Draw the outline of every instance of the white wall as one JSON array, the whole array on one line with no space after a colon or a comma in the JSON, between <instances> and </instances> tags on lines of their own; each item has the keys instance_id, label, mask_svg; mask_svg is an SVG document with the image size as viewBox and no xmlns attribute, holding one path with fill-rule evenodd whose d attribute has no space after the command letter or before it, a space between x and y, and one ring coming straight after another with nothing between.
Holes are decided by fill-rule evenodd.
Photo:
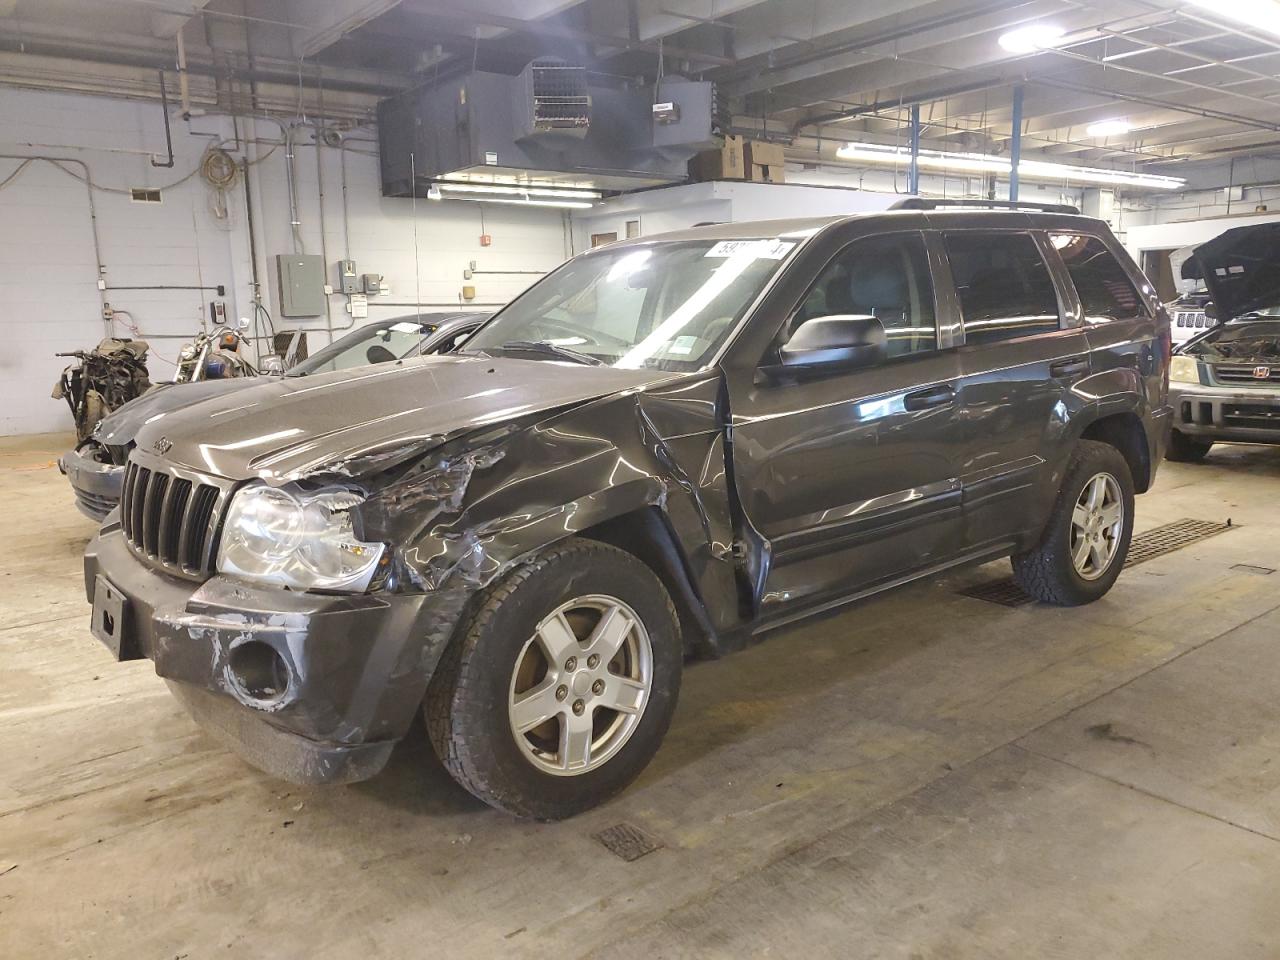
<instances>
[{"instance_id":1,"label":"white wall","mask_svg":"<svg viewBox=\"0 0 1280 960\"><path fill-rule=\"evenodd\" d=\"M6 88L0 99L0 154L49 155L84 160L100 188L162 187L162 204L133 203L127 195L98 188L93 195L107 287L225 284L228 311L233 317L251 314L253 293L243 180L229 192L225 220L211 212L211 190L194 171L208 143L233 137L230 118L202 117L174 122L175 168L153 168L148 154L165 157L163 118L158 104ZM98 291L87 196L84 185L47 163L36 162L0 189L0 324L5 346L0 352L0 435L70 429L70 413L48 395L65 362L52 354L92 346L105 335L101 299L124 311L153 345L152 379L170 376L177 350L199 327L215 291ZM346 161L351 256L361 272L384 273L391 293L370 302L371 318L411 312L419 273L422 302L442 307L459 305L464 270L473 259L481 270L549 270L570 254L568 228L560 210L458 201L417 201L417 258L411 201L380 197L375 142L349 142L345 151L321 147L325 232L331 282L337 283L333 262L345 256L341 164ZM236 158L249 157L259 269L265 302L280 330L290 327L270 300L268 256L293 251L283 147L244 143L238 152L233 140L225 144ZM306 253L322 253L316 150L305 127L295 152L301 242ZM537 276L480 274L465 282L476 287L475 309L507 301ZM351 323L342 295L332 296L330 317L304 320L312 350ZM240 122L241 137L279 142L281 132L275 122ZM21 163L0 158L0 183ZM373 141L373 130L355 131L353 140ZM479 245L482 231L492 237L491 247ZM116 331L129 333L122 316Z\"/></svg>"}]
</instances>

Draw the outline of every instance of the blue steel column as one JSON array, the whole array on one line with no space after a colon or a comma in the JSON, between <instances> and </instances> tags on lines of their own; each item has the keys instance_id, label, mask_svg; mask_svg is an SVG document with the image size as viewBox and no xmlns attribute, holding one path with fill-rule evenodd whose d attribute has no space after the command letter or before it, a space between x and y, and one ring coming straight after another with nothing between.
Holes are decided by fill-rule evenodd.
<instances>
[{"instance_id":1,"label":"blue steel column","mask_svg":"<svg viewBox=\"0 0 1280 960\"><path fill-rule=\"evenodd\" d=\"M1019 198L1019 172L1021 153L1021 133L1023 121L1023 90L1022 86L1015 86L1013 93L1012 122L1012 134L1010 146L1010 156L1011 166L1009 192L1009 199L1016 202Z\"/></svg>"},{"instance_id":2,"label":"blue steel column","mask_svg":"<svg viewBox=\"0 0 1280 960\"><path fill-rule=\"evenodd\" d=\"M912 104L910 110L910 160L907 192L911 195L919 195L919 189L920 112L920 104Z\"/></svg>"}]
</instances>

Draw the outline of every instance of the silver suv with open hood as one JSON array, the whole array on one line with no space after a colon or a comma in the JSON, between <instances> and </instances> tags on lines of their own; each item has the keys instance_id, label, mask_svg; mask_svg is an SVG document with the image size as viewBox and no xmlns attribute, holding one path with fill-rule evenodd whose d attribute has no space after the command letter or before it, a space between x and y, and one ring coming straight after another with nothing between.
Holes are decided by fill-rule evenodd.
<instances>
[{"instance_id":1,"label":"silver suv with open hood","mask_svg":"<svg viewBox=\"0 0 1280 960\"><path fill-rule=\"evenodd\" d=\"M1216 325L1177 348L1172 362L1170 396L1174 411L1174 425L1167 455L1172 460L1198 461L1208 453L1214 442L1280 443L1280 222L1234 228L1198 248L1195 253L1212 300L1206 309Z\"/></svg>"}]
</instances>

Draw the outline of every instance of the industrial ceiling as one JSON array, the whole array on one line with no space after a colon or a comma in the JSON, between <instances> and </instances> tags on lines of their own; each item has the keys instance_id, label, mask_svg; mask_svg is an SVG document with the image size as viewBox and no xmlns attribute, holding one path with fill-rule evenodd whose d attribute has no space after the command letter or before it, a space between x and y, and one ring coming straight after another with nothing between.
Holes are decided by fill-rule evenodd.
<instances>
[{"instance_id":1,"label":"industrial ceiling","mask_svg":"<svg viewBox=\"0 0 1280 960\"><path fill-rule=\"evenodd\" d=\"M557 56L586 65L598 82L622 84L674 73L713 81L729 99L735 128L790 143L799 160L848 141L893 145L904 141L910 108L919 106L924 147L937 152L1001 156L1012 133L1014 88L1022 87L1023 158L1167 174L1215 161L1280 153L1280 4L1270 0L1180 0L896 0L517 0L337 0L321 3L304 0L0 0L0 82L155 97L159 71L174 71L179 36L197 102L272 110L305 109L353 118L370 117L375 99L474 69L516 73L535 56Z\"/></svg>"}]
</instances>

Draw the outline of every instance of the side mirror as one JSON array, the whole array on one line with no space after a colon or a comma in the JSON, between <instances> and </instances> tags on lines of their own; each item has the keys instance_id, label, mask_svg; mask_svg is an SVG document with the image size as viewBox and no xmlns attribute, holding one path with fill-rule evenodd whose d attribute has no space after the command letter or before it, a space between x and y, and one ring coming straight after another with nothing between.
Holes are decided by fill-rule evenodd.
<instances>
[{"instance_id":1,"label":"side mirror","mask_svg":"<svg viewBox=\"0 0 1280 960\"><path fill-rule=\"evenodd\" d=\"M1203 307L1206 318L1213 320L1218 319L1218 311L1216 305L1211 301L1207 301Z\"/></svg>"},{"instance_id":2,"label":"side mirror","mask_svg":"<svg viewBox=\"0 0 1280 960\"><path fill-rule=\"evenodd\" d=\"M260 372L264 375L283 375L285 371L285 365L283 360L278 354L269 354L262 358L260 364Z\"/></svg>"},{"instance_id":3,"label":"side mirror","mask_svg":"<svg viewBox=\"0 0 1280 960\"><path fill-rule=\"evenodd\" d=\"M788 371L821 368L839 368L850 369L874 365L884 359L887 339L883 325L875 316L857 315L833 315L811 319L803 323L780 349L781 368Z\"/></svg>"}]
</instances>

